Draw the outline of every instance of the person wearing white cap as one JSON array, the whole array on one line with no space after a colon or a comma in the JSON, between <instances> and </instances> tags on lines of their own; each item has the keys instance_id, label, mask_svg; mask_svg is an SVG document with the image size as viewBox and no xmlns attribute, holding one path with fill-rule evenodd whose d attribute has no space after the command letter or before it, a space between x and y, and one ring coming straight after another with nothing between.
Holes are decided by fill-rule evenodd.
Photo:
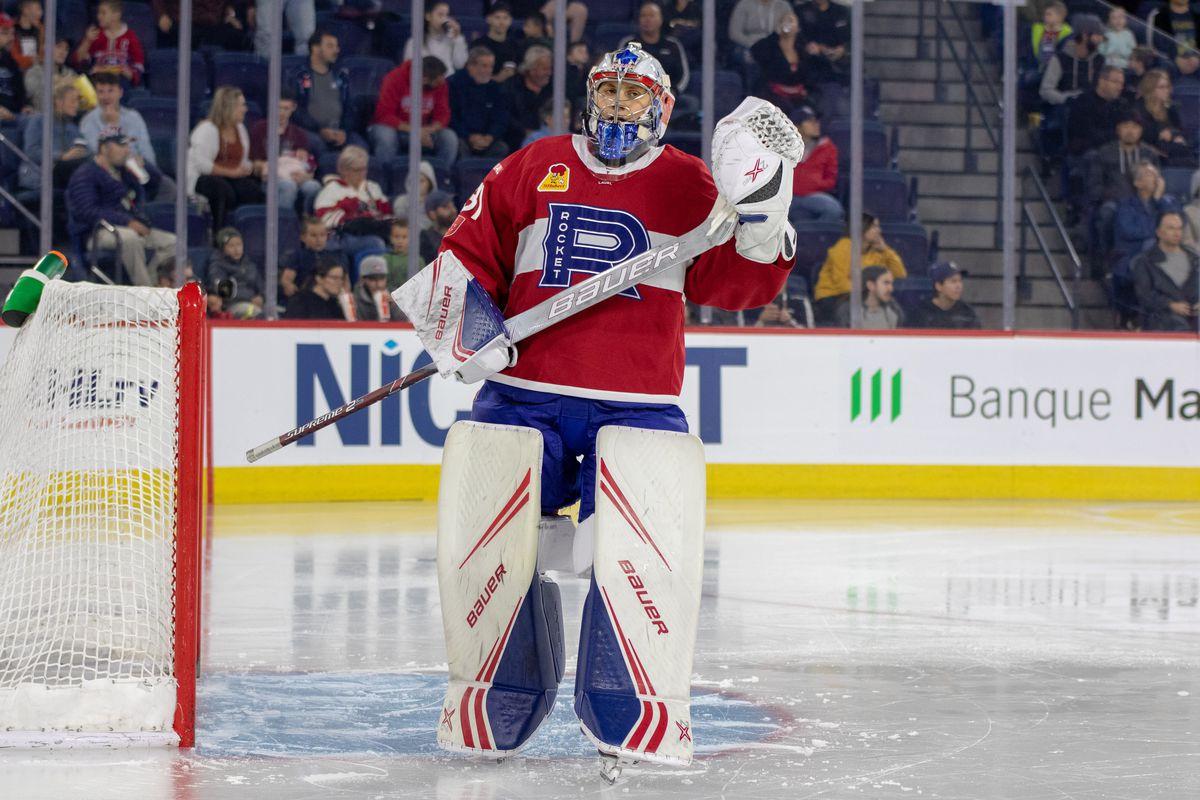
<instances>
[{"instance_id":1,"label":"person wearing white cap","mask_svg":"<svg viewBox=\"0 0 1200 800\"><path fill-rule=\"evenodd\" d=\"M388 264L382 255L370 255L363 257L359 265L359 280L354 288L353 295L359 321L391 321L404 319L402 313L391 298L387 286Z\"/></svg>"}]
</instances>

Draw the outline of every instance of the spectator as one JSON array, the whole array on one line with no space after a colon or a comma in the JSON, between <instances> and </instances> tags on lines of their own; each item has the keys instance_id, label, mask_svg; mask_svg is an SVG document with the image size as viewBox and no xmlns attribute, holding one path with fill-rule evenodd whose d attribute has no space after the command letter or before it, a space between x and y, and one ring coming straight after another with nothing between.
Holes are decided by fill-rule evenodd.
<instances>
[{"instance_id":1,"label":"spectator","mask_svg":"<svg viewBox=\"0 0 1200 800\"><path fill-rule=\"evenodd\" d=\"M588 43L584 41L578 41L570 44L567 50L566 98L576 108L582 107L586 96L586 83L588 74L593 65L592 58Z\"/></svg>"},{"instance_id":2,"label":"spectator","mask_svg":"<svg viewBox=\"0 0 1200 800\"><path fill-rule=\"evenodd\" d=\"M314 32L316 25L316 13L314 0L254 0L255 16L254 49L260 57L269 59L271 55L272 24L274 17L274 2L284 2L283 11L289 29L292 33L295 53L301 55L306 54L307 42Z\"/></svg>"},{"instance_id":3,"label":"spectator","mask_svg":"<svg viewBox=\"0 0 1200 800\"><path fill-rule=\"evenodd\" d=\"M310 209L315 198L321 189L321 185L315 178L316 161L312 154L313 143L309 134L291 122L297 106L294 93L286 87L281 93L278 109L280 146L278 165L278 182L279 204L282 209L296 210L297 200L302 198L304 209ZM251 161L266 163L269 123L266 118L255 122L250 131L251 153Z\"/></svg>"},{"instance_id":4,"label":"spectator","mask_svg":"<svg viewBox=\"0 0 1200 800\"><path fill-rule=\"evenodd\" d=\"M94 107L94 89L92 89L92 103L88 103L83 86L91 87L91 82L66 64L71 50L71 42L66 37L60 36L55 44L53 56L55 67L53 80L56 84L60 81L74 82L81 91L81 108ZM40 59L25 71L23 80L26 98L34 111L40 111L42 105L43 65Z\"/></svg>"},{"instance_id":5,"label":"spectator","mask_svg":"<svg viewBox=\"0 0 1200 800\"><path fill-rule=\"evenodd\" d=\"M1136 45L1136 40L1133 33L1127 27L1128 21L1127 12L1124 8L1112 7L1109 11L1104 41L1098 49L1105 60L1104 64L1125 69Z\"/></svg>"},{"instance_id":6,"label":"spectator","mask_svg":"<svg viewBox=\"0 0 1200 800\"><path fill-rule=\"evenodd\" d=\"M111 73L99 73L94 78L97 107L85 115L80 122L80 131L90 152L96 153L101 131L114 127L119 127L132 143L131 158L150 176L146 188L148 196L162 201L173 202L175 195L175 183L159 169L147 125L139 112L121 105L124 93L119 76Z\"/></svg>"},{"instance_id":7,"label":"spectator","mask_svg":"<svg viewBox=\"0 0 1200 800\"><path fill-rule=\"evenodd\" d=\"M161 260L156 269L157 288L176 288L175 274L175 258L171 256ZM191 282L195 279L192 262L186 258L183 276L183 283Z\"/></svg>"},{"instance_id":8,"label":"spectator","mask_svg":"<svg viewBox=\"0 0 1200 800\"><path fill-rule=\"evenodd\" d=\"M508 148L503 138L508 126L507 98L501 85L492 80L495 56L488 48L473 47L469 52L465 70L460 70L448 80L451 111L451 125L458 138L461 157L476 156L502 157L507 154Z\"/></svg>"},{"instance_id":9,"label":"spectator","mask_svg":"<svg viewBox=\"0 0 1200 800\"><path fill-rule=\"evenodd\" d=\"M321 262L316 266L310 287L298 291L293 295L287 305L283 318L288 319L314 319L347 321L349 319L339 297L344 291L346 279L346 270L340 265L328 262Z\"/></svg>"},{"instance_id":10,"label":"spectator","mask_svg":"<svg viewBox=\"0 0 1200 800\"><path fill-rule=\"evenodd\" d=\"M1160 60L1157 54L1153 49L1146 47L1137 47L1130 56L1127 70L1128 74L1126 82L1126 93L1132 98L1141 79L1147 72L1160 66Z\"/></svg>"},{"instance_id":11,"label":"spectator","mask_svg":"<svg viewBox=\"0 0 1200 800\"><path fill-rule=\"evenodd\" d=\"M23 77L19 66L13 57L11 50L14 38L13 19L0 11L0 121L12 121L22 114L31 110L27 100Z\"/></svg>"},{"instance_id":12,"label":"spectator","mask_svg":"<svg viewBox=\"0 0 1200 800\"><path fill-rule=\"evenodd\" d=\"M1065 22L1068 12L1067 6L1060 0L1052 0L1042 9L1042 22L1033 24L1031 33L1032 47L1040 70L1044 70L1048 64L1055 56L1060 46L1073 32L1072 27Z\"/></svg>"},{"instance_id":13,"label":"spectator","mask_svg":"<svg viewBox=\"0 0 1200 800\"><path fill-rule=\"evenodd\" d=\"M775 301L762 308L754 326L760 328L767 327L800 328L801 324L795 320L790 310L787 306L785 297L781 294Z\"/></svg>"},{"instance_id":14,"label":"spectator","mask_svg":"<svg viewBox=\"0 0 1200 800\"><path fill-rule=\"evenodd\" d=\"M462 34L460 23L450 15L449 3L444 0L433 0L426 3L426 10L424 15L425 29L422 46L422 57L436 57L444 66L444 75L452 75L466 64L468 53L466 42ZM402 61L409 61L413 58L411 38L405 44Z\"/></svg>"},{"instance_id":15,"label":"spectator","mask_svg":"<svg viewBox=\"0 0 1200 800\"><path fill-rule=\"evenodd\" d=\"M385 162L390 162L399 153L407 153L410 127L410 81L412 61L405 61L388 73L384 79L372 123L369 130L375 156ZM449 88L446 82L444 65L436 56L424 56L423 61L421 107L421 136L422 152L433 154L449 167L457 158L459 146L458 137L450 127L451 117Z\"/></svg>"},{"instance_id":16,"label":"spectator","mask_svg":"<svg viewBox=\"0 0 1200 800\"><path fill-rule=\"evenodd\" d=\"M518 149L529 133L541 125L540 111L544 103L552 98L551 76L552 62L550 49L542 46L531 46L525 53L517 74L508 80L505 85L509 95L510 121L507 142L511 150Z\"/></svg>"},{"instance_id":17,"label":"spectator","mask_svg":"<svg viewBox=\"0 0 1200 800\"><path fill-rule=\"evenodd\" d=\"M251 50L253 42L238 17L233 3L228 0L193 0L192 7L193 17L192 46L195 50L202 46L213 47L219 50L242 51ZM156 20L158 47L173 48L178 46L177 22L179 17L179 0L150 0Z\"/></svg>"},{"instance_id":18,"label":"spectator","mask_svg":"<svg viewBox=\"0 0 1200 800\"><path fill-rule=\"evenodd\" d=\"M54 89L54 120L52 128L53 185L57 188L65 187L75 169L83 163L89 153L86 143L75 120L78 114L79 92L72 83L60 83ZM43 132L41 114L26 117L24 129L24 142L26 153L33 163L22 162L18 172L18 183L23 189L36 190L41 187L41 168Z\"/></svg>"},{"instance_id":19,"label":"spectator","mask_svg":"<svg viewBox=\"0 0 1200 800\"><path fill-rule=\"evenodd\" d=\"M316 269L322 262L342 267L345 272L349 273L349 261L343 251L329 245L330 231L318 217L307 216L301 221L300 246L284 255L280 262L279 280L283 298L291 298L298 291L307 287Z\"/></svg>"},{"instance_id":20,"label":"spectator","mask_svg":"<svg viewBox=\"0 0 1200 800\"><path fill-rule=\"evenodd\" d=\"M1166 8L1160 8L1155 19L1155 29L1176 41L1167 46L1168 52L1173 52L1178 45L1194 49L1200 48L1200 13L1193 8L1190 0L1169 0Z\"/></svg>"},{"instance_id":21,"label":"spectator","mask_svg":"<svg viewBox=\"0 0 1200 800\"><path fill-rule=\"evenodd\" d=\"M350 145L338 157L336 175L326 176L324 186L315 201L315 213L329 229L338 233L341 246L352 263L358 253L367 250L384 251L384 241L389 235L392 209L378 184L368 179L369 156L364 149Z\"/></svg>"},{"instance_id":22,"label":"spectator","mask_svg":"<svg viewBox=\"0 0 1200 800\"><path fill-rule=\"evenodd\" d=\"M1181 48L1176 55L1171 72L1172 83L1177 87L1183 86L1200 87L1200 51Z\"/></svg>"},{"instance_id":23,"label":"spectator","mask_svg":"<svg viewBox=\"0 0 1200 800\"><path fill-rule=\"evenodd\" d=\"M869 266L862 269L862 329L871 330L889 330L903 327L905 319L903 312L894 299L894 276L887 268L880 266ZM837 327L850 328L851 316L849 302L844 302L837 309Z\"/></svg>"},{"instance_id":24,"label":"spectator","mask_svg":"<svg viewBox=\"0 0 1200 800\"><path fill-rule=\"evenodd\" d=\"M954 261L945 261L935 264L930 270L930 276L935 292L933 297L920 303L912 312L906 326L913 328L940 329L978 329L982 326L974 309L961 299L964 291L963 278L969 273L959 268Z\"/></svg>"},{"instance_id":25,"label":"spectator","mask_svg":"<svg viewBox=\"0 0 1200 800\"><path fill-rule=\"evenodd\" d=\"M553 99L543 103L539 113L541 125L538 129L530 132L522 142L522 147L540 139L555 135L553 127L554 105ZM564 106L563 130L570 130L571 112L570 103Z\"/></svg>"},{"instance_id":26,"label":"spectator","mask_svg":"<svg viewBox=\"0 0 1200 800\"><path fill-rule=\"evenodd\" d=\"M1102 232L1111 226L1111 219L1117 202L1133 192L1134 169L1139 164L1145 162L1158 165L1158 157L1154 150L1142 142L1143 127L1140 116L1134 112L1128 111L1119 117L1116 127L1116 141L1102 146L1096 150L1090 160L1090 169L1087 183L1092 206L1099 209L1103 224Z\"/></svg>"},{"instance_id":27,"label":"spectator","mask_svg":"<svg viewBox=\"0 0 1200 800\"><path fill-rule=\"evenodd\" d=\"M823 222L843 222L844 210L841 204L831 193L836 187L838 176L838 149L830 138L821 136L821 123L817 113L811 106L801 106L792 112L791 117L805 144L802 159L795 168L793 183L793 197L788 215L793 223L804 220L815 220Z\"/></svg>"},{"instance_id":28,"label":"spectator","mask_svg":"<svg viewBox=\"0 0 1200 800\"><path fill-rule=\"evenodd\" d=\"M1194 248L1200 246L1200 170L1192 175L1190 191L1190 201L1184 208L1184 242Z\"/></svg>"},{"instance_id":29,"label":"spectator","mask_svg":"<svg viewBox=\"0 0 1200 800\"><path fill-rule=\"evenodd\" d=\"M96 15L98 25L89 26L75 52L76 62L90 73L113 72L135 87L141 83L145 67L145 59L142 45L136 34L122 21L122 0L99 0Z\"/></svg>"},{"instance_id":30,"label":"spectator","mask_svg":"<svg viewBox=\"0 0 1200 800\"><path fill-rule=\"evenodd\" d=\"M668 32L680 40L690 50L700 47L700 32L702 21L702 9L700 4L694 0L667 0L663 7L664 18Z\"/></svg>"},{"instance_id":31,"label":"spectator","mask_svg":"<svg viewBox=\"0 0 1200 800\"><path fill-rule=\"evenodd\" d=\"M409 233L408 220L402 217L392 220L389 241L390 248L382 257L387 265L388 287L393 290L397 288L419 272L424 266L424 260L419 258L416 267L410 270L408 263Z\"/></svg>"},{"instance_id":32,"label":"spectator","mask_svg":"<svg viewBox=\"0 0 1200 800\"><path fill-rule=\"evenodd\" d=\"M738 0L731 13L728 26L729 37L734 44L749 51L758 41L774 32L778 27L780 19L785 15L794 13L791 6L784 0Z\"/></svg>"},{"instance_id":33,"label":"spectator","mask_svg":"<svg viewBox=\"0 0 1200 800\"><path fill-rule=\"evenodd\" d=\"M264 195L261 179L265 166L263 162L253 163L250 159L249 136L244 123L247 107L242 91L233 86L223 86L216 89L208 117L197 125L190 137L187 175L189 195L199 194L207 199L215 228L225 227L233 210L240 205L263 203Z\"/></svg>"},{"instance_id":34,"label":"spectator","mask_svg":"<svg viewBox=\"0 0 1200 800\"><path fill-rule=\"evenodd\" d=\"M444 191L436 190L427 197L425 203L426 216L431 220L431 225L420 233L420 256L426 263L430 263L436 258L443 238L459 214L451 195Z\"/></svg>"},{"instance_id":35,"label":"spectator","mask_svg":"<svg viewBox=\"0 0 1200 800\"><path fill-rule=\"evenodd\" d=\"M806 53L799 36L799 23L794 13L780 16L779 24L775 32L757 42L751 50L751 56L760 69L759 94L788 109L804 102L808 94L806 83L808 79L810 58Z\"/></svg>"},{"instance_id":36,"label":"spectator","mask_svg":"<svg viewBox=\"0 0 1200 800\"><path fill-rule=\"evenodd\" d=\"M1095 83L1105 59L1096 51L1104 37L1104 26L1095 15L1083 14L1078 17L1075 33L1063 43L1046 65L1040 85L1040 95L1044 102L1052 106L1062 106L1069 100L1091 89Z\"/></svg>"},{"instance_id":37,"label":"spectator","mask_svg":"<svg viewBox=\"0 0 1200 800\"><path fill-rule=\"evenodd\" d=\"M1130 107L1123 99L1125 72L1118 67L1106 65L1101 71L1093 89L1073 99L1069 105L1070 110L1067 121L1067 148L1070 155L1077 156L1114 140L1117 120L1128 113Z\"/></svg>"},{"instance_id":38,"label":"spectator","mask_svg":"<svg viewBox=\"0 0 1200 800\"><path fill-rule=\"evenodd\" d=\"M172 233L152 228L140 214L144 195L141 184L125 167L130 154L130 142L119 129L108 129L101 134L96 157L86 160L73 173L66 189L66 202L71 236L95 237L95 245L106 248L119 247L120 262L135 285L150 286L154 284L155 269L160 262L174 253L175 237ZM116 235L97 227L101 219L115 227ZM150 261L146 257L147 251L153 252Z\"/></svg>"},{"instance_id":39,"label":"spectator","mask_svg":"<svg viewBox=\"0 0 1200 800\"><path fill-rule=\"evenodd\" d=\"M656 0L643 0L639 7L638 16L638 32L621 40L619 47L624 47L632 41L639 41L645 51L657 58L670 78L672 91L679 100L687 89L690 78L690 73L687 55L682 43L673 36L664 35L663 30L664 21L662 8Z\"/></svg>"},{"instance_id":40,"label":"spectator","mask_svg":"<svg viewBox=\"0 0 1200 800\"><path fill-rule=\"evenodd\" d=\"M523 20L522 31L523 36L522 43L522 58L531 47L540 46L552 51L553 45L547 15L538 10L525 16Z\"/></svg>"},{"instance_id":41,"label":"spectator","mask_svg":"<svg viewBox=\"0 0 1200 800\"><path fill-rule=\"evenodd\" d=\"M472 49L482 47L491 51L494 56L493 81L502 82L514 75L521 55L522 46L510 32L513 19L511 5L505 0L498 0L488 11L486 18L488 30L471 44Z\"/></svg>"},{"instance_id":42,"label":"spectator","mask_svg":"<svg viewBox=\"0 0 1200 800\"><path fill-rule=\"evenodd\" d=\"M328 31L318 30L308 40L309 63L296 75L296 93L297 109L294 119L298 126L318 136L326 150L339 150L348 143L365 146L365 140L351 132L353 128L349 73L334 66L340 54L340 46L337 37Z\"/></svg>"},{"instance_id":43,"label":"spectator","mask_svg":"<svg viewBox=\"0 0 1200 800\"><path fill-rule=\"evenodd\" d=\"M1169 166L1196 166L1196 158L1183 133L1178 110L1171 101L1172 88L1169 76L1164 70L1154 69L1144 75L1138 86L1136 108L1143 120L1145 141L1158 152L1160 156Z\"/></svg>"},{"instance_id":44,"label":"spectator","mask_svg":"<svg viewBox=\"0 0 1200 800\"><path fill-rule=\"evenodd\" d=\"M216 248L210 255L206 272L211 292L224 298L223 309L237 319L251 319L261 317L264 303L261 278L258 267L246 256L243 237L236 228L229 227L219 230L216 236Z\"/></svg>"},{"instance_id":45,"label":"spectator","mask_svg":"<svg viewBox=\"0 0 1200 800\"><path fill-rule=\"evenodd\" d=\"M358 321L383 321L400 320L404 318L401 311L391 298L388 291L388 265L382 255L370 255L363 258L359 268L360 277L352 292Z\"/></svg>"},{"instance_id":46,"label":"spectator","mask_svg":"<svg viewBox=\"0 0 1200 800\"><path fill-rule=\"evenodd\" d=\"M850 20L848 11L845 6L825 0L814 0L801 10L801 26L806 40L805 49L813 64L813 71L819 79L836 80L845 76L849 70Z\"/></svg>"},{"instance_id":47,"label":"spectator","mask_svg":"<svg viewBox=\"0 0 1200 800\"><path fill-rule=\"evenodd\" d=\"M838 318L839 310L848 304L851 274L851 243L848 231L846 235L830 248L819 274L814 293L814 315L818 321L827 323ZM905 278L907 273L901 257L885 242L879 220L868 214L862 214L862 264L864 268L871 266L883 267L896 278Z\"/></svg>"},{"instance_id":48,"label":"spectator","mask_svg":"<svg viewBox=\"0 0 1200 800\"><path fill-rule=\"evenodd\" d=\"M14 26L15 40L11 47L14 59L22 70L26 71L35 63L42 58L44 33L42 23L43 11L41 0L21 0L17 19Z\"/></svg>"},{"instance_id":49,"label":"spectator","mask_svg":"<svg viewBox=\"0 0 1200 800\"><path fill-rule=\"evenodd\" d=\"M418 208L423 210L425 198L437 185L437 178L433 166L427 161L420 161L418 177ZM408 198L408 192L411 188L412 176L406 176L406 192L397 196L393 202L393 208L407 220L409 203ZM430 223L427 217L421 217L421 229L427 228Z\"/></svg>"},{"instance_id":50,"label":"spectator","mask_svg":"<svg viewBox=\"0 0 1200 800\"><path fill-rule=\"evenodd\" d=\"M1196 331L1200 307L1200 255L1181 244L1183 223L1179 213L1166 211L1159 218L1156 230L1156 244L1136 258L1132 267L1136 298L1143 331Z\"/></svg>"},{"instance_id":51,"label":"spectator","mask_svg":"<svg viewBox=\"0 0 1200 800\"><path fill-rule=\"evenodd\" d=\"M581 0L568 0L566 7L568 41L578 41L584 38L586 25L589 15L588 6ZM555 7L553 0L544 3L541 9L545 28L548 32L553 19Z\"/></svg>"},{"instance_id":52,"label":"spectator","mask_svg":"<svg viewBox=\"0 0 1200 800\"><path fill-rule=\"evenodd\" d=\"M1174 197L1165 193L1165 181L1155 166L1150 163L1141 163L1136 168L1134 175L1134 193L1122 199L1117 205L1114 216L1114 246L1111 254L1114 295L1121 301L1133 290L1129 266L1134 257L1153 243L1159 215L1167 211L1181 212L1178 203Z\"/></svg>"}]
</instances>

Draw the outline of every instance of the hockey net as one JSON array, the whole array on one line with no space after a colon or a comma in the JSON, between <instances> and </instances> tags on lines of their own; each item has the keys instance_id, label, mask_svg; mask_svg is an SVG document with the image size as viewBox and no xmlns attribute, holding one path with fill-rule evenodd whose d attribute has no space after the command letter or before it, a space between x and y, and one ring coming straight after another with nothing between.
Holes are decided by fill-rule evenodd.
<instances>
[{"instance_id":1,"label":"hockey net","mask_svg":"<svg viewBox=\"0 0 1200 800\"><path fill-rule=\"evenodd\" d=\"M192 745L198 628L201 423L204 366L203 299L198 285L173 290L75 284L50 281L36 312L20 330L0 370L0 744L160 742Z\"/></svg>"}]
</instances>

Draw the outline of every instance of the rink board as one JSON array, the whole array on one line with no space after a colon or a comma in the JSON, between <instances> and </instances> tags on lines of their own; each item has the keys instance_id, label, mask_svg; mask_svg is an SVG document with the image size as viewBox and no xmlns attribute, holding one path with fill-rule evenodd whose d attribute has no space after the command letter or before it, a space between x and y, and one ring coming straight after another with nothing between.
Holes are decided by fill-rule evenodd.
<instances>
[{"instance_id":1,"label":"rink board","mask_svg":"<svg viewBox=\"0 0 1200 800\"><path fill-rule=\"evenodd\" d=\"M967 334L783 332L736 329L689 330L682 408L706 447L711 497L982 497L1200 500L1200 340L1193 336L1136 336L984 332ZM244 460L245 450L426 362L412 329L382 325L217 323L213 331L212 448L218 502L428 499L435 497L442 442L451 423L467 415L475 388L434 378L249 467ZM0 354L12 333L1 332Z\"/></svg>"}]
</instances>

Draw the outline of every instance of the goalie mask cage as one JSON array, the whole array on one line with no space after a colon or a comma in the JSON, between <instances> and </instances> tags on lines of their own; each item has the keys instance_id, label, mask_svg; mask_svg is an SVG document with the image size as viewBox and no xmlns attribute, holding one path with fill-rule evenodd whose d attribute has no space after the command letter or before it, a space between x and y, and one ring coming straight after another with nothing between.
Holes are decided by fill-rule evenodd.
<instances>
[{"instance_id":1,"label":"goalie mask cage","mask_svg":"<svg viewBox=\"0 0 1200 800\"><path fill-rule=\"evenodd\" d=\"M19 332L0 370L0 746L99 744L193 744L199 628L202 441L207 353L203 294L196 283L178 290L50 282L36 311Z\"/></svg>"}]
</instances>

